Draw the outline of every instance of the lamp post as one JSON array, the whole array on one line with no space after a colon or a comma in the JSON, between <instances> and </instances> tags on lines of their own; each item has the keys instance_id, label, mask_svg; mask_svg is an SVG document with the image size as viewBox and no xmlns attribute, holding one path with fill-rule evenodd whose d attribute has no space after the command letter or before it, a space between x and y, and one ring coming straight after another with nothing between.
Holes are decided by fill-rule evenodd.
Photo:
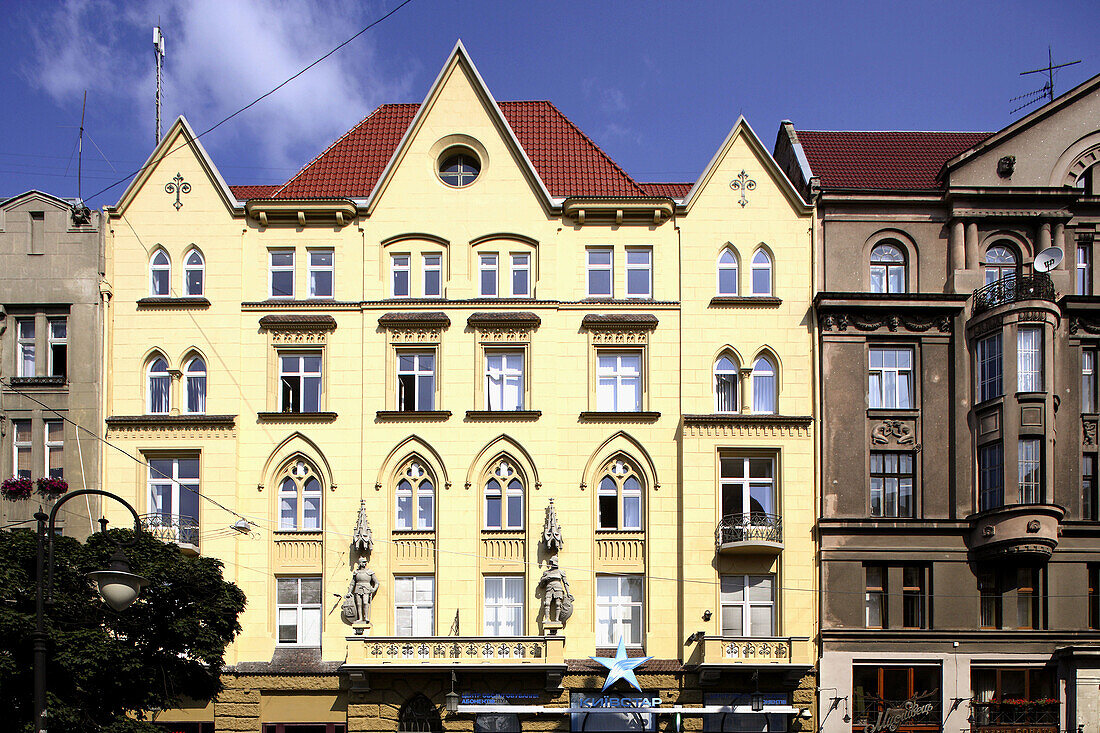
<instances>
[{"instance_id":1,"label":"lamp post","mask_svg":"<svg viewBox=\"0 0 1100 733\"><path fill-rule=\"evenodd\" d=\"M81 495L95 494L112 498L123 504L134 516L135 534L141 532L140 519L135 509L121 497L106 491L95 489L81 489L67 494L55 502L49 515L39 510L34 516L37 521L36 612L36 627L32 634L34 675L34 730L38 733L46 733L46 666L47 638L44 619L45 604L52 599L52 586L54 566L54 547L53 542L56 516L61 506L69 500ZM111 567L107 570L89 573L88 578L97 583L100 595L116 611L123 610L133 603L141 589L148 581L144 578L129 572L129 563L120 546L111 559Z\"/></svg>"}]
</instances>

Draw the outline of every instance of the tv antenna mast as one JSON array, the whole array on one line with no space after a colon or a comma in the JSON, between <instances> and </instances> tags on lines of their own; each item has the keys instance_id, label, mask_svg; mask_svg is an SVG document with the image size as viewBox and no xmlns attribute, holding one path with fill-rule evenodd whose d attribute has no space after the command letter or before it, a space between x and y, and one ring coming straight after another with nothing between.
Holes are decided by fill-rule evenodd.
<instances>
[{"instance_id":1,"label":"tv antenna mast","mask_svg":"<svg viewBox=\"0 0 1100 733\"><path fill-rule=\"evenodd\" d=\"M1043 101L1045 96L1046 101L1053 101L1055 97L1054 92L1054 71L1061 68L1081 63L1081 59L1056 65L1053 64L1051 48L1048 44L1048 66L1019 73L1021 76L1030 74L1043 73L1047 74L1047 81L1040 89L1012 98L1010 102L1025 100L1022 104L1010 112L1014 113L1032 105Z\"/></svg>"},{"instance_id":2,"label":"tv antenna mast","mask_svg":"<svg viewBox=\"0 0 1100 733\"><path fill-rule=\"evenodd\" d=\"M163 61L165 54L165 43L161 28L159 24L153 28L153 44L155 57L156 73L156 131L154 145L159 144L161 137L161 106L162 84L161 78Z\"/></svg>"}]
</instances>

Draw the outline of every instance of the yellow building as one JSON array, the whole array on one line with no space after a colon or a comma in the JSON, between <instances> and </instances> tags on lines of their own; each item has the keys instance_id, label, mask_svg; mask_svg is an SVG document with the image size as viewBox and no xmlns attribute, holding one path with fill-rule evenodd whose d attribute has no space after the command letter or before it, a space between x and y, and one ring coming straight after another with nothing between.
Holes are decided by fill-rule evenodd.
<instances>
[{"instance_id":1,"label":"yellow building","mask_svg":"<svg viewBox=\"0 0 1100 733\"><path fill-rule=\"evenodd\" d=\"M230 188L183 119L177 120L109 215L107 438L139 460L109 449L103 459L110 486L136 503L150 530L190 551L218 557L249 598L222 696L214 703L159 714L175 730L244 730L284 733L391 730L601 730L638 723L691 730L802 730L812 728L816 622L815 507L809 211L747 124L740 119L694 185L635 182L548 102L496 102L459 43L420 105L383 105L282 186ZM623 680L602 690L609 670L589 657L616 658L620 644L630 657L652 657L636 668L637 690ZM367 623L357 622L351 572L361 556L377 582ZM555 565L569 583L560 624ZM644 714L586 712L608 706L644 708Z\"/></svg>"}]
</instances>

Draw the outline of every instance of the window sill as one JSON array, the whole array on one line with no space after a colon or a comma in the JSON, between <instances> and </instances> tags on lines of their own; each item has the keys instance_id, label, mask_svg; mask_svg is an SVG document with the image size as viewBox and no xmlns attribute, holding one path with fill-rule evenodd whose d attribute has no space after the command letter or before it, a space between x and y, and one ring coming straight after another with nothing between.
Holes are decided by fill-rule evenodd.
<instances>
[{"instance_id":1,"label":"window sill","mask_svg":"<svg viewBox=\"0 0 1100 733\"><path fill-rule=\"evenodd\" d=\"M310 529L306 530L298 529L277 529L273 531L273 540L277 542L301 540L310 541L321 541L323 534L323 529Z\"/></svg>"},{"instance_id":2,"label":"window sill","mask_svg":"<svg viewBox=\"0 0 1100 733\"><path fill-rule=\"evenodd\" d=\"M582 421L601 422L653 422L657 420L661 417L661 413L656 411L585 411L580 413L579 418Z\"/></svg>"},{"instance_id":3,"label":"window sill","mask_svg":"<svg viewBox=\"0 0 1100 733\"><path fill-rule=\"evenodd\" d=\"M380 410L376 412L376 420L383 421L402 421L402 420L423 422L424 421L443 421L447 420L452 416L452 412L448 410L421 410L415 411L393 410Z\"/></svg>"},{"instance_id":4,"label":"window sill","mask_svg":"<svg viewBox=\"0 0 1100 733\"><path fill-rule=\"evenodd\" d=\"M646 537L644 530L638 529L623 529L601 528L598 527L594 529L597 540L603 536L613 537L617 539L633 539L642 540Z\"/></svg>"},{"instance_id":5,"label":"window sill","mask_svg":"<svg viewBox=\"0 0 1100 733\"><path fill-rule=\"evenodd\" d=\"M136 304L138 308L167 308L171 309L176 308L180 309L195 308L208 308L211 304L208 298L201 296L179 296L175 297L153 296L137 299Z\"/></svg>"},{"instance_id":6,"label":"window sill","mask_svg":"<svg viewBox=\"0 0 1100 733\"><path fill-rule=\"evenodd\" d=\"M435 529L419 529L395 528L391 530L392 535L408 539L430 539L435 537Z\"/></svg>"},{"instance_id":7,"label":"window sill","mask_svg":"<svg viewBox=\"0 0 1100 733\"><path fill-rule=\"evenodd\" d=\"M9 382L12 387L56 387L65 386L66 382L66 377L62 376L36 376L34 377L10 377Z\"/></svg>"},{"instance_id":8,"label":"window sill","mask_svg":"<svg viewBox=\"0 0 1100 733\"><path fill-rule=\"evenodd\" d=\"M537 420L542 414L542 410L514 410L510 411L502 410L468 410L465 414L467 420L513 421Z\"/></svg>"},{"instance_id":9,"label":"window sill","mask_svg":"<svg viewBox=\"0 0 1100 733\"><path fill-rule=\"evenodd\" d=\"M321 411L317 412L261 412L257 413L257 419L261 422L331 422L335 421L338 415L336 412L328 411Z\"/></svg>"},{"instance_id":10,"label":"window sill","mask_svg":"<svg viewBox=\"0 0 1100 733\"><path fill-rule=\"evenodd\" d=\"M870 418L905 417L918 417L920 413L919 408L867 408L866 415Z\"/></svg>"},{"instance_id":11,"label":"window sill","mask_svg":"<svg viewBox=\"0 0 1100 733\"><path fill-rule=\"evenodd\" d=\"M114 429L125 427L158 427L225 428L234 428L237 415L185 414L181 415L159 414L148 414L135 416L110 416L105 419L107 427Z\"/></svg>"},{"instance_id":12,"label":"window sill","mask_svg":"<svg viewBox=\"0 0 1100 733\"><path fill-rule=\"evenodd\" d=\"M483 528L481 531L483 536L488 536L497 539L523 539L524 535L524 528Z\"/></svg>"},{"instance_id":13,"label":"window sill","mask_svg":"<svg viewBox=\"0 0 1100 733\"><path fill-rule=\"evenodd\" d=\"M783 303L780 298L772 296L714 296L709 303L709 307L735 307L739 306L748 307L778 307Z\"/></svg>"}]
</instances>

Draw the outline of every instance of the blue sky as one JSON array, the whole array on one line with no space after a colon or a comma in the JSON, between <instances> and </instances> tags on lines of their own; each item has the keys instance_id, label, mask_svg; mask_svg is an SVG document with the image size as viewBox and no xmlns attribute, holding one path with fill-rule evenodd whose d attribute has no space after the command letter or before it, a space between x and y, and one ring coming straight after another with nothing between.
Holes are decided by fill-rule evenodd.
<instances>
[{"instance_id":1,"label":"blue sky","mask_svg":"<svg viewBox=\"0 0 1100 733\"><path fill-rule=\"evenodd\" d=\"M995 130L1013 121L1011 98L1042 86L1043 79L1017 72L1045 65L1050 43L1057 61L1083 60L1056 75L1056 92L1062 92L1100 72L1100 2L1033 2L649 2L413 0L409 5L276 94L202 139L229 183L280 183L380 103L421 101L457 38L461 38L497 100L549 99L639 181L693 181L741 113L770 148L783 118L805 129L912 129ZM83 188L85 199L139 167L153 147L153 76L151 28L159 18L167 39L164 109L165 125L182 112L199 132L246 104L398 4L399 0L247 0L6 2L1 14L0 74L8 103L0 108L0 197L35 188L64 196L77 195L75 147L83 89L88 91ZM116 201L123 185L89 199L96 207Z\"/></svg>"}]
</instances>

